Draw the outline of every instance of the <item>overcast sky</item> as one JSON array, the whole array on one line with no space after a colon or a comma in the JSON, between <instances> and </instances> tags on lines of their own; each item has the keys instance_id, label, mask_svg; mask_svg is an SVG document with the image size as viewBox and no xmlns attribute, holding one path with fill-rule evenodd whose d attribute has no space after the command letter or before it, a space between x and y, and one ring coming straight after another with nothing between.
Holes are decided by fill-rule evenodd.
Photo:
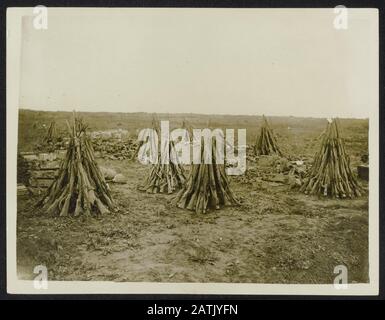
<instances>
[{"instance_id":1,"label":"overcast sky","mask_svg":"<svg viewBox=\"0 0 385 320\"><path fill-rule=\"evenodd\" d=\"M325 117L368 117L371 110L377 109L378 71L377 22L375 10L349 11L347 30L336 30L333 25L334 14L332 9L296 10L165 9L93 10L48 10L48 30L34 30L31 16L23 19L21 48L20 107L41 110L85 111L148 112L188 112L199 113L287 115Z\"/></svg>"}]
</instances>

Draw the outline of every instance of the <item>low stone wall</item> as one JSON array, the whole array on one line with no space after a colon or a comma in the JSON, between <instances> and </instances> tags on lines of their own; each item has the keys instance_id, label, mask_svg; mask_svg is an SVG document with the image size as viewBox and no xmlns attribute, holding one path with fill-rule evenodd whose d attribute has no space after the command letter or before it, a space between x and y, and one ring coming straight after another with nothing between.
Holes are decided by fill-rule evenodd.
<instances>
[{"instance_id":1,"label":"low stone wall","mask_svg":"<svg viewBox=\"0 0 385 320\"><path fill-rule=\"evenodd\" d=\"M50 153L21 153L21 155L28 163L29 178L28 180L27 187L33 192L39 193L50 186L57 175L60 168L61 162L65 156L66 152L65 150L60 150Z\"/></svg>"}]
</instances>

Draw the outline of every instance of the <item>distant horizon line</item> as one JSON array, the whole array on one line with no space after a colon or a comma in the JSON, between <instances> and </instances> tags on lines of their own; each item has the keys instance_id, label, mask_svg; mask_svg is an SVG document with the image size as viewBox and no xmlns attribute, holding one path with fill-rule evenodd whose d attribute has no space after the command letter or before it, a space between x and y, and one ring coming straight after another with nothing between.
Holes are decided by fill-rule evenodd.
<instances>
[{"instance_id":1,"label":"distant horizon line","mask_svg":"<svg viewBox=\"0 0 385 320\"><path fill-rule=\"evenodd\" d=\"M185 115L212 116L226 116L230 117L235 116L256 117L260 117L264 116L269 117L284 117L301 118L324 119L333 118L345 119L368 120L370 117L356 117L352 116L348 117L344 116L343 117L339 116L330 117L326 116L311 116L289 115L269 115L265 113L257 114L239 114L217 113L206 113L184 112L161 112L139 111L124 111L126 112L120 111L92 111L74 110L70 111L64 110L55 110L33 109L23 107L19 107L19 111L23 110L27 111L40 112L49 112L56 113L54 112L70 113L74 112L79 113L89 113L93 114L98 113L126 114L152 114Z\"/></svg>"}]
</instances>

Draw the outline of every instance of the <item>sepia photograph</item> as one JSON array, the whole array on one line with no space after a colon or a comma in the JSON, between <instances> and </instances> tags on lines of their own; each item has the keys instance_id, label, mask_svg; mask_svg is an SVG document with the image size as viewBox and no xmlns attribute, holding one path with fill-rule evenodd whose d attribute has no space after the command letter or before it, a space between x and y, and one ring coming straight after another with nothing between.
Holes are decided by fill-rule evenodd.
<instances>
[{"instance_id":1,"label":"sepia photograph","mask_svg":"<svg viewBox=\"0 0 385 320\"><path fill-rule=\"evenodd\" d=\"M39 6L28 8L8 8L7 15L7 283L9 293L125 293L378 295L379 268L378 245L378 134L379 86L378 11L374 9L353 9L341 7L317 9L119 8L54 8Z\"/></svg>"}]
</instances>

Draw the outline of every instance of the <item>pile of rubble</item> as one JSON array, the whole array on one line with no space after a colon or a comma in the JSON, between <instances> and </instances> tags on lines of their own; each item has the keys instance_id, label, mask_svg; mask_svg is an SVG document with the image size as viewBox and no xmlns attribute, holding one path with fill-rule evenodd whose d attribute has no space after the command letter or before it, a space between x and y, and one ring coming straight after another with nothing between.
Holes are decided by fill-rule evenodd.
<instances>
[{"instance_id":1,"label":"pile of rubble","mask_svg":"<svg viewBox=\"0 0 385 320\"><path fill-rule=\"evenodd\" d=\"M129 138L129 133L127 130L123 129L111 129L113 130L101 131L94 131L89 133L91 139L104 139L102 140L116 139L125 140L123 139Z\"/></svg>"},{"instance_id":2,"label":"pile of rubble","mask_svg":"<svg viewBox=\"0 0 385 320\"><path fill-rule=\"evenodd\" d=\"M287 158L276 156L260 156L257 162L257 165L262 174L262 179L266 181L278 183L289 184L293 188L298 187L302 185L302 180L304 177L308 168L307 165L307 161L301 160L288 160Z\"/></svg>"},{"instance_id":3,"label":"pile of rubble","mask_svg":"<svg viewBox=\"0 0 385 320\"><path fill-rule=\"evenodd\" d=\"M255 165L249 165L244 176L241 177L241 181L245 183L252 183L265 181L272 185L287 184L294 188L302 186L302 181L308 168L309 160L292 160L276 155L262 155L260 156L253 157L251 162L255 162Z\"/></svg>"},{"instance_id":4,"label":"pile of rubble","mask_svg":"<svg viewBox=\"0 0 385 320\"><path fill-rule=\"evenodd\" d=\"M137 141L129 137L124 139L116 138L106 138L102 136L96 136L91 140L92 142L93 148L97 157L101 157L105 159L117 160L132 159L135 157L137 151L138 145Z\"/></svg>"},{"instance_id":5,"label":"pile of rubble","mask_svg":"<svg viewBox=\"0 0 385 320\"><path fill-rule=\"evenodd\" d=\"M96 131L88 133L90 137L96 157L115 160L131 159L136 155L138 144L136 140L130 137L127 130L115 129L116 130L102 131ZM44 139L36 144L33 150L38 153L52 153L58 150L66 150L68 147L70 139L66 136L62 135L53 139Z\"/></svg>"}]
</instances>

